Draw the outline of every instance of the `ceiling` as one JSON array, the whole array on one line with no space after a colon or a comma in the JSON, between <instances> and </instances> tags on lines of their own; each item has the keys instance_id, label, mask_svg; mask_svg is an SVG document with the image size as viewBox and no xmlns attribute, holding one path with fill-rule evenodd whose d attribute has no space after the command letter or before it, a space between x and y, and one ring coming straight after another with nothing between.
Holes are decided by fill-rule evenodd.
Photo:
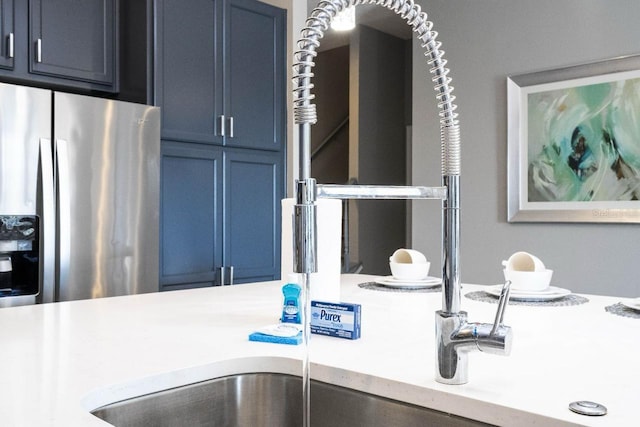
<instances>
[{"instance_id":1,"label":"ceiling","mask_svg":"<svg viewBox=\"0 0 640 427\"><path fill-rule=\"evenodd\" d=\"M358 5L356 8L356 24L367 26L403 39L411 39L411 27L392 11L382 6L376 5ZM339 32L332 30L328 30L321 42L320 50L325 50L349 44L349 32ZM314 7L318 4L319 0L307 0L307 9L309 15Z\"/></svg>"}]
</instances>

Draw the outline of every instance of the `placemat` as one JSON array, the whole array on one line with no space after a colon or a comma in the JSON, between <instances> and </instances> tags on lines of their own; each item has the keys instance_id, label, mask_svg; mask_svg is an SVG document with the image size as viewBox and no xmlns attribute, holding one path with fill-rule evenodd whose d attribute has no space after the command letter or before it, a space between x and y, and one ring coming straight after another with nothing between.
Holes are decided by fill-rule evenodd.
<instances>
[{"instance_id":1,"label":"placemat","mask_svg":"<svg viewBox=\"0 0 640 427\"><path fill-rule=\"evenodd\" d=\"M606 307L605 308L606 311L615 315L632 318L640 319L640 312L627 307L620 303L617 303Z\"/></svg>"},{"instance_id":2,"label":"placemat","mask_svg":"<svg viewBox=\"0 0 640 427\"><path fill-rule=\"evenodd\" d=\"M441 285L439 284L435 286L422 288L421 287L414 288L402 287L403 288L386 286L375 282L366 282L358 284L359 288L378 291L391 292L427 293L440 292L441 290Z\"/></svg>"},{"instance_id":3,"label":"placemat","mask_svg":"<svg viewBox=\"0 0 640 427\"><path fill-rule=\"evenodd\" d=\"M513 305L538 306L545 306L549 307L558 306L573 306L587 303L589 300L585 297L573 294L557 299L548 301L538 301L516 300L510 299L508 304ZM475 291L465 294L465 297L477 301L492 303L498 303L498 297L483 291Z\"/></svg>"}]
</instances>

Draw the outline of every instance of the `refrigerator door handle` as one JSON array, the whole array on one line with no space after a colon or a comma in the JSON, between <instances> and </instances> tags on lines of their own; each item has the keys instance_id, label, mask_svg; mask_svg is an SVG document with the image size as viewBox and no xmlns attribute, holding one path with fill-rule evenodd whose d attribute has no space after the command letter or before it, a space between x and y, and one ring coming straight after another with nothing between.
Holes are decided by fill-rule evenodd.
<instances>
[{"instance_id":1,"label":"refrigerator door handle","mask_svg":"<svg viewBox=\"0 0 640 427\"><path fill-rule=\"evenodd\" d=\"M55 199L53 176L53 162L51 140L49 139L41 138L39 142L40 168L39 184L41 187L41 214L40 226L41 230L40 237L42 243L41 252L42 259L40 293L38 297L38 302L43 303L54 302L55 298Z\"/></svg>"},{"instance_id":2,"label":"refrigerator door handle","mask_svg":"<svg viewBox=\"0 0 640 427\"><path fill-rule=\"evenodd\" d=\"M58 296L59 299L64 297L68 286L68 279L70 260L70 252L71 228L70 219L71 217L69 167L67 141L60 139L56 139L55 144L57 186L58 240Z\"/></svg>"}]
</instances>

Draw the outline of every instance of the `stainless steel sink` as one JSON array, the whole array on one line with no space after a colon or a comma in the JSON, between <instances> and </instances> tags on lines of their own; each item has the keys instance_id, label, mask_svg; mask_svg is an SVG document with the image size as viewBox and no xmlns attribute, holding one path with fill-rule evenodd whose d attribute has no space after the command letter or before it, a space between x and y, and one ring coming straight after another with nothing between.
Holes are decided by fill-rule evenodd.
<instances>
[{"instance_id":1,"label":"stainless steel sink","mask_svg":"<svg viewBox=\"0 0 640 427\"><path fill-rule=\"evenodd\" d=\"M209 426L298 427L302 425L302 382L300 377L282 374L256 373L230 376L167 390L111 404L93 411L94 415L117 427L185 427ZM347 427L462 426L487 426L484 423L325 383L311 381L311 427Z\"/></svg>"}]
</instances>

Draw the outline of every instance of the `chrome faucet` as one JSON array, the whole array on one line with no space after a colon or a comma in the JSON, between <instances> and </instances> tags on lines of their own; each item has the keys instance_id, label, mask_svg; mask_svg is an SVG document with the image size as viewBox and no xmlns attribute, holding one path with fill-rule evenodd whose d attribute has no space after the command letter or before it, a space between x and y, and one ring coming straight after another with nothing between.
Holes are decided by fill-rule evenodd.
<instances>
[{"instance_id":1,"label":"chrome faucet","mask_svg":"<svg viewBox=\"0 0 640 427\"><path fill-rule=\"evenodd\" d=\"M302 273L303 285L308 289L311 273L317 272L316 261L317 236L316 229L316 198L363 199L442 199L442 310L436 311L436 380L448 384L462 384L468 382L467 353L474 349L492 353L509 355L512 329L501 324L509 293L509 282L504 286L494 324L467 323L467 313L460 309L459 241L460 223L459 216L460 134L452 86L440 42L436 40L437 34L427 16L413 0L321 0L311 13L297 43L299 51L295 52L294 77L294 120L298 127L299 151L298 175L295 186L296 202L294 210L294 272ZM346 8L361 4L373 4L383 6L393 11L406 21L424 48L438 102L440 120L442 159L442 185L437 187L404 186L320 185L311 177L311 125L317 122L315 107L310 101L315 97L311 94L314 60L321 39L335 16Z\"/></svg>"},{"instance_id":2,"label":"chrome faucet","mask_svg":"<svg viewBox=\"0 0 640 427\"><path fill-rule=\"evenodd\" d=\"M448 313L443 310L436 311L435 321L436 325L436 343L437 347L436 362L436 380L441 383L452 384L463 384L468 382L468 352L474 350L501 355L510 355L512 336L511 328L503 325L504 312L509 298L510 283L508 280L502 288L495 319L493 324L467 322L467 313L463 311Z\"/></svg>"}]
</instances>

